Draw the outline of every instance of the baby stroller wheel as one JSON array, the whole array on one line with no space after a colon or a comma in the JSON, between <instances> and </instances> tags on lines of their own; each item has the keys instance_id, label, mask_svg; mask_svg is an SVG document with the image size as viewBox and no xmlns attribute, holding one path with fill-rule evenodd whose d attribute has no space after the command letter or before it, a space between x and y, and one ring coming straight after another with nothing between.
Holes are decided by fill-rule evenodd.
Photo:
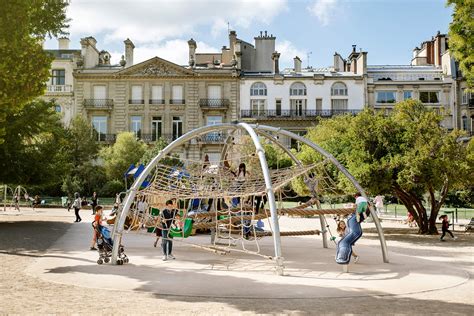
<instances>
[{"instance_id":1,"label":"baby stroller wheel","mask_svg":"<svg viewBox=\"0 0 474 316\"><path fill-rule=\"evenodd\" d=\"M97 262L99 265L103 264L103 260L102 259L98 259Z\"/></svg>"},{"instance_id":2,"label":"baby stroller wheel","mask_svg":"<svg viewBox=\"0 0 474 316\"><path fill-rule=\"evenodd\" d=\"M129 263L129 259L127 258L125 258L123 259L124 263Z\"/></svg>"},{"instance_id":3,"label":"baby stroller wheel","mask_svg":"<svg viewBox=\"0 0 474 316\"><path fill-rule=\"evenodd\" d=\"M123 265L123 260L122 259L118 259L117 261L117 265Z\"/></svg>"},{"instance_id":4,"label":"baby stroller wheel","mask_svg":"<svg viewBox=\"0 0 474 316\"><path fill-rule=\"evenodd\" d=\"M105 259L104 257L104 262L107 263L109 263L110 259L106 257Z\"/></svg>"}]
</instances>

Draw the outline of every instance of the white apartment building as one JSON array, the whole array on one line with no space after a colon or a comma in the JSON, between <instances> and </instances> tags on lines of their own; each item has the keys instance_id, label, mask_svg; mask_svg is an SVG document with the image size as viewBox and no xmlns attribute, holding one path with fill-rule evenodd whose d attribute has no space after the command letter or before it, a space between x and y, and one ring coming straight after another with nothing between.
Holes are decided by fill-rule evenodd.
<instances>
[{"instance_id":1,"label":"white apartment building","mask_svg":"<svg viewBox=\"0 0 474 316\"><path fill-rule=\"evenodd\" d=\"M367 74L367 52L356 52L355 45L352 52L347 61L338 54L334 54L334 66L326 68L302 68L301 60L297 55L294 59L294 68L279 71L279 53L275 52L267 57L273 64L272 71L242 71L240 89L240 113L243 120L285 128L301 135L305 134L308 127L316 125L319 118L326 118L342 114L355 114L362 110L366 102L365 94L366 88L365 82ZM287 140L283 140L288 147L294 146ZM274 42L274 38L263 39ZM262 38L255 37L256 41Z\"/></svg>"}]
</instances>

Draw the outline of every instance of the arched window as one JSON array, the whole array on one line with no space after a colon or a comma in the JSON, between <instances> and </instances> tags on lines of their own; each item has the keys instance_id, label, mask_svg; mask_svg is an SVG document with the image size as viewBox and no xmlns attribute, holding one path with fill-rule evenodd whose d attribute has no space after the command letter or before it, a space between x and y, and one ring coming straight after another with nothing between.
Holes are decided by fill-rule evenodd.
<instances>
[{"instance_id":1,"label":"arched window","mask_svg":"<svg viewBox=\"0 0 474 316\"><path fill-rule=\"evenodd\" d=\"M306 96L306 87L303 83L297 82L298 83L293 83L290 88L290 96Z\"/></svg>"},{"instance_id":2,"label":"arched window","mask_svg":"<svg viewBox=\"0 0 474 316\"><path fill-rule=\"evenodd\" d=\"M267 89L265 84L260 82L259 82L252 84L250 91L250 95L253 96L266 96L267 94Z\"/></svg>"},{"instance_id":3,"label":"arched window","mask_svg":"<svg viewBox=\"0 0 474 316\"><path fill-rule=\"evenodd\" d=\"M344 83L340 82L337 82L333 84L331 90L331 95L334 96L346 96L348 95L348 91L346 86Z\"/></svg>"}]
</instances>

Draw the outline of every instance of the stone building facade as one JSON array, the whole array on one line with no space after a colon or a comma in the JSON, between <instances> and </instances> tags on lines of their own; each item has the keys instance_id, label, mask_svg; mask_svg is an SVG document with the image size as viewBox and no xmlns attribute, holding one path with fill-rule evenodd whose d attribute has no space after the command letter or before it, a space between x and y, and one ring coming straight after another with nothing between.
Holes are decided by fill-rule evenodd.
<instances>
[{"instance_id":1,"label":"stone building facade","mask_svg":"<svg viewBox=\"0 0 474 316\"><path fill-rule=\"evenodd\" d=\"M458 128L458 122L457 118L459 111L456 101L457 96L453 78L450 71L452 59L449 55L446 35L439 33L430 40L424 42L413 50L413 57L410 65L368 65L368 80L367 85L368 105L376 109L388 113L392 110L395 103L408 99L415 99L419 100L429 107L444 115L443 125L449 129Z\"/></svg>"},{"instance_id":2,"label":"stone building facade","mask_svg":"<svg viewBox=\"0 0 474 316\"><path fill-rule=\"evenodd\" d=\"M47 88L44 95L42 98L49 101L55 100L56 105L56 111L61 113L63 125L68 125L74 114L74 83L73 72L77 67L77 63L80 58L81 51L77 49L69 49L69 39L65 38L60 38L58 41L58 49L50 50L45 50L54 57L50 71L51 76L49 81L47 83Z\"/></svg>"},{"instance_id":3,"label":"stone building facade","mask_svg":"<svg viewBox=\"0 0 474 316\"><path fill-rule=\"evenodd\" d=\"M229 44L217 53L200 53L193 39L189 40L189 65L184 66L156 57L138 64L133 61L134 44L128 39L124 41L124 55L119 65L110 65L110 53L98 49L96 40L92 37L82 38L80 50L69 50L69 40L60 38L58 50L49 50L55 57L45 98L55 99L66 126L74 115L81 115L89 120L99 142L114 143L117 132L132 131L144 142L151 144L161 137L169 142L190 130L206 125L239 120L276 126L302 134L321 119L341 114L356 114L367 106L389 114L395 103L410 98L417 99L444 114L444 127L465 129L471 136L474 125L474 98L467 90L467 85L447 49L447 35L439 34L414 49L411 65L368 65L367 52L357 51L355 45L346 60L335 52L333 66L325 68L302 67L300 58L295 56L293 68L280 70L279 61L280 54L275 51L276 37L264 31L254 38L254 44L239 39L235 31L229 31ZM207 154L211 160L219 159L219 145L224 139L224 135L214 134L202 138L199 142L190 143L179 154L189 159L201 159ZM295 145L284 139L288 147Z\"/></svg>"},{"instance_id":4,"label":"stone building facade","mask_svg":"<svg viewBox=\"0 0 474 316\"><path fill-rule=\"evenodd\" d=\"M170 141L197 127L231 121L238 119L239 90L239 74L235 67L212 63L212 65L198 66L193 62L196 45L194 41L190 40L190 66L184 67L163 59L156 57L135 65L133 63L133 43L129 40L125 40L125 56L119 65L110 65L101 56L107 56L107 52L99 52L95 46L96 42L92 37L81 40L84 64L74 72L75 88L75 114L84 116L90 121L100 142L114 142L117 134L123 131L133 131L137 137L147 143L153 143L160 138ZM186 150L177 153L183 158L200 160L206 154L213 160L218 160L219 146L224 140L224 135L216 134L209 134L202 137L199 142L186 144Z\"/></svg>"}]
</instances>

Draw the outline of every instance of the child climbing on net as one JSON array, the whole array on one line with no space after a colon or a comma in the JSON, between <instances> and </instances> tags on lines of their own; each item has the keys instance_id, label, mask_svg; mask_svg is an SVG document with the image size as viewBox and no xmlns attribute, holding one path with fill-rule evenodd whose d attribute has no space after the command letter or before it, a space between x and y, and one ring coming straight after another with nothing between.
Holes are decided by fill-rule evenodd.
<instances>
[{"instance_id":1,"label":"child climbing on net","mask_svg":"<svg viewBox=\"0 0 474 316\"><path fill-rule=\"evenodd\" d=\"M340 220L337 225L337 233L340 238L337 242L339 242L348 232L348 228L344 220ZM352 255L354 258L354 263L357 263L359 260L359 256L353 251L352 250Z\"/></svg>"}]
</instances>

